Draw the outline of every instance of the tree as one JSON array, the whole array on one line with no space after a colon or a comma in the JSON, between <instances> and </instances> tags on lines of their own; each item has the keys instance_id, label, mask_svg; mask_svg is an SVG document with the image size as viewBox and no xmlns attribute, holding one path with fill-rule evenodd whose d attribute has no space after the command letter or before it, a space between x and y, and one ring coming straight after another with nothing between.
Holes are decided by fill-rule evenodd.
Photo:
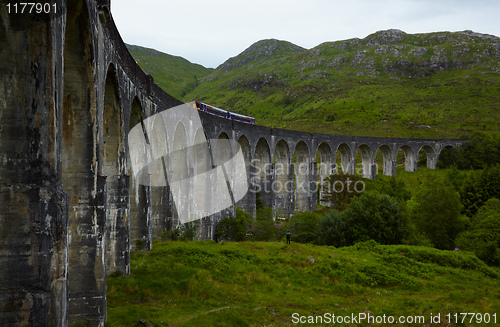
<instances>
[{"instance_id":1,"label":"tree","mask_svg":"<svg viewBox=\"0 0 500 327\"><path fill-rule=\"evenodd\" d=\"M454 187L443 177L429 175L420 186L414 197L411 201L412 219L417 227L432 243L436 248L443 249L453 249L456 236L465 228L464 220L460 216L461 207L460 198Z\"/></svg>"},{"instance_id":2,"label":"tree","mask_svg":"<svg viewBox=\"0 0 500 327\"><path fill-rule=\"evenodd\" d=\"M492 198L500 198L500 165L496 165L485 169L479 175L475 174L471 174L465 181L460 191L460 196L463 207L463 213L472 218L476 214L483 204Z\"/></svg>"},{"instance_id":3,"label":"tree","mask_svg":"<svg viewBox=\"0 0 500 327\"><path fill-rule=\"evenodd\" d=\"M257 208L256 218L249 227L248 233L251 235L249 240L256 241L270 241L277 240L279 236L277 233L278 229L277 223L275 223L272 209L268 207Z\"/></svg>"},{"instance_id":4,"label":"tree","mask_svg":"<svg viewBox=\"0 0 500 327\"><path fill-rule=\"evenodd\" d=\"M317 236L315 234L320 216L313 212L304 212L296 215L289 219L289 228L291 232L293 241L301 243L311 243L315 241Z\"/></svg>"},{"instance_id":5,"label":"tree","mask_svg":"<svg viewBox=\"0 0 500 327\"><path fill-rule=\"evenodd\" d=\"M386 194L392 197L398 199L402 203L408 201L411 197L411 191L407 189L405 184L403 180L399 179L395 176L379 176L374 180L368 180L364 181L366 185L366 191L374 191L382 194Z\"/></svg>"},{"instance_id":6,"label":"tree","mask_svg":"<svg viewBox=\"0 0 500 327\"><path fill-rule=\"evenodd\" d=\"M327 245L331 246L340 247L348 245L347 236L348 231L347 229L347 225L342 216L340 212L336 210L331 210L321 217L318 223L316 231L316 235L317 243L321 245Z\"/></svg>"},{"instance_id":7,"label":"tree","mask_svg":"<svg viewBox=\"0 0 500 327\"><path fill-rule=\"evenodd\" d=\"M374 192L368 192L357 198L353 199L349 207L344 211L342 216L347 225L348 233L347 241L352 244L369 240L373 240L381 244L400 244L407 232L407 221L405 213L401 208L397 199L393 198L386 194L381 194Z\"/></svg>"},{"instance_id":8,"label":"tree","mask_svg":"<svg viewBox=\"0 0 500 327\"><path fill-rule=\"evenodd\" d=\"M335 173L326 178L322 186L323 194L322 200L326 202L339 211L342 211L346 209L353 198L359 196L364 191L365 187L364 183L360 177L341 172L339 173Z\"/></svg>"},{"instance_id":9,"label":"tree","mask_svg":"<svg viewBox=\"0 0 500 327\"><path fill-rule=\"evenodd\" d=\"M461 146L453 147L447 147L442 150L437 165L438 168L447 168L453 165L456 165L458 169L484 169L482 168L493 166L500 163L500 136L495 134L486 134L476 133L471 140L467 141Z\"/></svg>"},{"instance_id":10,"label":"tree","mask_svg":"<svg viewBox=\"0 0 500 327\"><path fill-rule=\"evenodd\" d=\"M217 226L217 229L215 233L215 238L219 241L223 240L228 241L244 241L246 235L247 229L250 224L252 220L251 215L237 207L236 210L236 216L225 217L220 220Z\"/></svg>"},{"instance_id":11,"label":"tree","mask_svg":"<svg viewBox=\"0 0 500 327\"><path fill-rule=\"evenodd\" d=\"M495 198L487 201L485 204L473 218L471 227L466 231L462 233L457 237L456 246L462 250L473 251L476 255L479 258L490 265L500 265L500 200Z\"/></svg>"}]
</instances>

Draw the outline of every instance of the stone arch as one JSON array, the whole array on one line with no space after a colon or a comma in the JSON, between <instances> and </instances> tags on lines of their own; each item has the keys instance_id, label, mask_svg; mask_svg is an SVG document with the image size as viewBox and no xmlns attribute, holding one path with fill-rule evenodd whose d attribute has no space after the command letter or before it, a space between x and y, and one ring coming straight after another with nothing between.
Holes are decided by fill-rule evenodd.
<instances>
[{"instance_id":1,"label":"stone arch","mask_svg":"<svg viewBox=\"0 0 500 327\"><path fill-rule=\"evenodd\" d=\"M441 169L439 168L444 168L440 165L442 165L441 159L443 154L445 156L445 160L448 160L450 152L448 151L451 151L455 145L449 144L445 144L437 151L436 156L436 168Z\"/></svg>"},{"instance_id":2,"label":"stone arch","mask_svg":"<svg viewBox=\"0 0 500 327\"><path fill-rule=\"evenodd\" d=\"M412 148L408 145L404 145L400 147L398 151L402 151L404 155L404 162L405 170L408 171L412 171L412 172L417 170L417 160L416 155Z\"/></svg>"},{"instance_id":3,"label":"stone arch","mask_svg":"<svg viewBox=\"0 0 500 327\"><path fill-rule=\"evenodd\" d=\"M232 150L230 139L228 135L224 132L222 132L221 134L220 132L217 142L216 149L216 153L214 157L214 161L216 166L219 166L229 161L233 156L233 148Z\"/></svg>"},{"instance_id":4,"label":"stone arch","mask_svg":"<svg viewBox=\"0 0 500 327\"><path fill-rule=\"evenodd\" d=\"M252 166L252 153L250 143L247 137L243 135L238 139L238 143L241 149L245 164L246 180L249 184L253 175ZM250 213L252 216L255 215L255 193L253 189L250 189L247 193L236 205L241 208L245 211Z\"/></svg>"},{"instance_id":5,"label":"stone arch","mask_svg":"<svg viewBox=\"0 0 500 327\"><path fill-rule=\"evenodd\" d=\"M140 242L144 248L151 249L151 239L150 220L151 216L150 203L150 197L151 193L150 184L150 179L148 165L150 157L149 144L149 139L145 129L143 115L143 110L138 98L137 96L132 101L129 118L128 149L128 174L130 177L130 186L129 195L130 207L129 211L130 237L130 247L133 248Z\"/></svg>"},{"instance_id":6,"label":"stone arch","mask_svg":"<svg viewBox=\"0 0 500 327\"><path fill-rule=\"evenodd\" d=\"M378 148L377 153L380 151L382 155L382 159L383 175L390 176L394 176L396 173L396 163L392 151L389 146L385 145L383 145Z\"/></svg>"},{"instance_id":7,"label":"stone arch","mask_svg":"<svg viewBox=\"0 0 500 327\"><path fill-rule=\"evenodd\" d=\"M94 47L88 7L85 1L68 1L64 39L63 108L61 165L62 171L62 186L69 195L68 226L68 297L70 305L68 307L68 326L89 320L94 324L105 324L106 289L105 230L106 212L99 208L104 208L105 200L105 178L98 174L99 168L95 160L100 154L96 147L98 138L95 134L97 113L95 85L96 78L95 69ZM92 305L87 303L92 298Z\"/></svg>"},{"instance_id":8,"label":"stone arch","mask_svg":"<svg viewBox=\"0 0 500 327\"><path fill-rule=\"evenodd\" d=\"M332 157L332 151L330 146L325 141L318 146L316 157L317 173L316 181L317 183L318 198L319 204L326 206L327 204L326 202L322 201L323 197L323 192L322 187L325 181L325 179L335 172L335 164Z\"/></svg>"},{"instance_id":9,"label":"stone arch","mask_svg":"<svg viewBox=\"0 0 500 327\"><path fill-rule=\"evenodd\" d=\"M438 156L435 150L432 146L428 145L424 145L419 149L418 156L420 161L420 156L424 154L425 152L426 163L426 167L432 169L436 169L436 167Z\"/></svg>"},{"instance_id":10,"label":"stone arch","mask_svg":"<svg viewBox=\"0 0 500 327\"><path fill-rule=\"evenodd\" d=\"M214 196L213 192L212 165L207 139L203 128L199 128L195 133L194 144L192 151L193 160L194 178L193 192L195 216L200 218L199 234L201 238L211 237L212 233L212 223L209 216L213 213L212 205Z\"/></svg>"},{"instance_id":11,"label":"stone arch","mask_svg":"<svg viewBox=\"0 0 500 327\"><path fill-rule=\"evenodd\" d=\"M225 211L225 213L232 214L234 209L235 199L234 193L235 187L236 170L237 168L233 159L234 155L231 141L228 135L224 132L219 134L216 145L214 159L215 166L217 166L217 189L216 193L218 197L217 201L219 209ZM232 210L226 211L226 209L232 207Z\"/></svg>"},{"instance_id":12,"label":"stone arch","mask_svg":"<svg viewBox=\"0 0 500 327\"><path fill-rule=\"evenodd\" d=\"M128 259L129 255L128 236L128 211L127 204L121 201L121 192L126 184L125 180L125 143L123 115L119 93L119 89L116 71L114 65L110 64L107 72L104 91L103 119L101 156L102 168L102 173L106 178L106 249L107 253L106 262L107 275L115 271L119 271L123 274L128 274L129 270Z\"/></svg>"},{"instance_id":13,"label":"stone arch","mask_svg":"<svg viewBox=\"0 0 500 327\"><path fill-rule=\"evenodd\" d=\"M353 162L354 160L351 149L346 143L343 143L339 145L337 149L337 153L340 153L341 166L341 170L343 173L352 174L354 173L353 168Z\"/></svg>"},{"instance_id":14,"label":"stone arch","mask_svg":"<svg viewBox=\"0 0 500 327\"><path fill-rule=\"evenodd\" d=\"M251 147L249 141L247 137L243 135L239 138L238 143L242 151L244 157L246 170L249 174L250 171L251 163L252 156L251 155Z\"/></svg>"},{"instance_id":15,"label":"stone arch","mask_svg":"<svg viewBox=\"0 0 500 327\"><path fill-rule=\"evenodd\" d=\"M274 155L274 167L275 179L272 187L274 194L274 203L273 208L276 215L278 217L288 218L292 209L293 193L293 178L291 166L292 161L288 144L284 140L280 140L276 145Z\"/></svg>"},{"instance_id":16,"label":"stone arch","mask_svg":"<svg viewBox=\"0 0 500 327\"><path fill-rule=\"evenodd\" d=\"M188 148L188 138L186 128L182 122L178 122L175 129L173 140L171 163L171 172L172 178L171 189L173 196L176 210L174 216L173 228L190 221L189 212L189 205L192 201L192 195L189 188L190 184L188 181L189 175Z\"/></svg>"},{"instance_id":17,"label":"stone arch","mask_svg":"<svg viewBox=\"0 0 500 327\"><path fill-rule=\"evenodd\" d=\"M257 143L255 148L254 155L253 165L255 170L252 183L255 187L256 194L261 200L263 205L268 207L272 207L273 198L272 189L272 165L270 148L268 143L265 138L260 138Z\"/></svg>"},{"instance_id":18,"label":"stone arch","mask_svg":"<svg viewBox=\"0 0 500 327\"><path fill-rule=\"evenodd\" d=\"M165 155L170 153L167 136L167 130L163 115L159 114L153 116L152 129L149 129L149 135L151 150L151 163L149 167L149 174L151 189L151 221L152 237L157 238L161 238L161 233L172 227L170 225L172 216L170 192L167 170L167 163L165 159Z\"/></svg>"},{"instance_id":19,"label":"stone arch","mask_svg":"<svg viewBox=\"0 0 500 327\"><path fill-rule=\"evenodd\" d=\"M302 211L306 211L310 209L309 197L310 187L310 172L311 168L310 161L309 149L304 141L300 141L295 148L294 158L295 164L294 163L295 181L295 210Z\"/></svg>"},{"instance_id":20,"label":"stone arch","mask_svg":"<svg viewBox=\"0 0 500 327\"><path fill-rule=\"evenodd\" d=\"M357 149L357 153L359 152L361 156L361 166L360 175L364 178L375 179L375 175L376 173L374 165L375 165L374 160L374 159L371 148L366 144L361 144Z\"/></svg>"},{"instance_id":21,"label":"stone arch","mask_svg":"<svg viewBox=\"0 0 500 327\"><path fill-rule=\"evenodd\" d=\"M197 213L196 217L205 217L210 215L211 209L210 202L211 204L211 198L210 181L205 173L209 173L212 168L209 149L205 134L202 128L199 128L195 134L193 150L194 186L194 209Z\"/></svg>"}]
</instances>

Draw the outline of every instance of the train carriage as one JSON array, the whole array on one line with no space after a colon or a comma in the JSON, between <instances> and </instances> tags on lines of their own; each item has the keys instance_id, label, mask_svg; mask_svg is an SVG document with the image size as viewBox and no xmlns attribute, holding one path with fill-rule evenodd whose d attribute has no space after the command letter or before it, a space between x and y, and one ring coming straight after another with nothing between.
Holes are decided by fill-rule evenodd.
<instances>
[{"instance_id":1,"label":"train carriage","mask_svg":"<svg viewBox=\"0 0 500 327\"><path fill-rule=\"evenodd\" d=\"M255 118L235 113L226 110L213 106L207 104L199 101L195 101L197 109L204 112L224 118L245 123L251 124L255 125Z\"/></svg>"}]
</instances>

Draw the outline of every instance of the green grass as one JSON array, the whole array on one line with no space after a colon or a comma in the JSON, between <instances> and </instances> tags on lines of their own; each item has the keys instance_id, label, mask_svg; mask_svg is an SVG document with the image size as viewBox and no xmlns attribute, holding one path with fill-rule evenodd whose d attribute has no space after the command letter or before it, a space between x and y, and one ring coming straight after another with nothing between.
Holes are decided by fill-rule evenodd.
<instances>
[{"instance_id":1,"label":"green grass","mask_svg":"<svg viewBox=\"0 0 500 327\"><path fill-rule=\"evenodd\" d=\"M130 277L108 277L108 326L136 326L142 320L157 326L284 326L292 325L292 313L309 316L330 313L345 315L369 312L373 315L422 315L429 319L430 315L466 312L496 313L500 310L499 270L487 266L471 253L443 251L430 248L406 246L382 246L372 242L360 243L352 247L338 248L297 244L249 242L218 244L212 241L186 242L161 242L157 241L150 252L132 252Z\"/></svg>"}]
</instances>

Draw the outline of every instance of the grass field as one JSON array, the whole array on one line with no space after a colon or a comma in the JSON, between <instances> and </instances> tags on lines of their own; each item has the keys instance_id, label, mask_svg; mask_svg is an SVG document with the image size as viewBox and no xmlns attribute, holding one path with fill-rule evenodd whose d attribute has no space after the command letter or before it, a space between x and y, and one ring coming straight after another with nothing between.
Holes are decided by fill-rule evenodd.
<instances>
[{"instance_id":1,"label":"grass field","mask_svg":"<svg viewBox=\"0 0 500 327\"><path fill-rule=\"evenodd\" d=\"M326 326L331 315L357 317L358 321L350 326L366 326L367 320L358 320L364 316L379 319L390 317L422 320L414 326L431 326L431 316L441 318L441 326L451 326L445 323L446 315L465 312L489 314L490 327L500 311L500 270L487 266L473 254L459 251L442 251L430 248L399 245L383 246L369 241L344 248L323 247L312 245L258 242L218 243L211 241L183 242L164 242L156 241L151 252L133 252L131 259L131 277L113 276L108 277L108 326L291 326L303 315L306 320L310 316L321 316ZM460 323L461 316L459 322L451 325L476 326L478 321ZM386 326L393 324L383 323L375 325Z\"/></svg>"}]
</instances>

